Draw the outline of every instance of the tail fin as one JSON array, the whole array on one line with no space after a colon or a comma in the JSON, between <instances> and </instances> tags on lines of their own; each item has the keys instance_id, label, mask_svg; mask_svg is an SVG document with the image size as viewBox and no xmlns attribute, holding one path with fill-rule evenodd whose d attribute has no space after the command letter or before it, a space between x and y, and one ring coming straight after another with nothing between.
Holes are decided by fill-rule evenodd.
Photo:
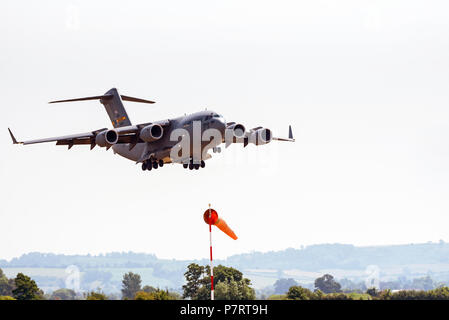
<instances>
[{"instance_id":1,"label":"tail fin","mask_svg":"<svg viewBox=\"0 0 449 320\"><path fill-rule=\"evenodd\" d=\"M113 88L108 91L105 95L111 96L107 98L101 98L100 101L104 106L109 116L111 121L114 128L118 127L129 126L132 124L123 105L121 97L118 93L117 89Z\"/></svg>"},{"instance_id":2,"label":"tail fin","mask_svg":"<svg viewBox=\"0 0 449 320\"><path fill-rule=\"evenodd\" d=\"M98 96L79 98L65 100L51 101L50 103L70 102L75 101L98 100L103 104L109 116L114 128L126 126L130 126L131 122L127 114L123 104L122 100L129 101L144 103L154 103L156 102L137 98L131 97L123 95L119 95L116 88L112 88L102 96Z\"/></svg>"}]
</instances>

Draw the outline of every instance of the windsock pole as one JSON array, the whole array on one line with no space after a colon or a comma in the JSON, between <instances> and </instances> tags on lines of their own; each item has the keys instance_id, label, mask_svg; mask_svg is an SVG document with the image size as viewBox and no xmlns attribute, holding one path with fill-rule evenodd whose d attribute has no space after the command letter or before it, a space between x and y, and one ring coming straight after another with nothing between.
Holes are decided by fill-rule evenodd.
<instances>
[{"instance_id":1,"label":"windsock pole","mask_svg":"<svg viewBox=\"0 0 449 320\"><path fill-rule=\"evenodd\" d=\"M209 223L210 241L210 264L211 282L211 300L214 300L214 290L213 273L213 265L212 246L212 234L211 229L212 231L211 224L211 206L209 203Z\"/></svg>"}]
</instances>

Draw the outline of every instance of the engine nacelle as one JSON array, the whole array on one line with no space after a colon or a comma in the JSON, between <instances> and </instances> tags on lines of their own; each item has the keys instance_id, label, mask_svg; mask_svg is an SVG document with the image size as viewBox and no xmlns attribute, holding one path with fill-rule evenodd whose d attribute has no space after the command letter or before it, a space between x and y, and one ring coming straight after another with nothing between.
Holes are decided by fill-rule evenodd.
<instances>
[{"instance_id":1,"label":"engine nacelle","mask_svg":"<svg viewBox=\"0 0 449 320\"><path fill-rule=\"evenodd\" d=\"M98 146L103 147L109 147L117 143L118 141L119 136L117 132L115 130L111 129L110 130L106 130L99 133L95 138L95 142Z\"/></svg>"},{"instance_id":2,"label":"engine nacelle","mask_svg":"<svg viewBox=\"0 0 449 320\"><path fill-rule=\"evenodd\" d=\"M226 128L227 133L235 139L244 138L245 136L245 127L241 124L234 124L232 125L231 125Z\"/></svg>"},{"instance_id":3,"label":"engine nacelle","mask_svg":"<svg viewBox=\"0 0 449 320\"><path fill-rule=\"evenodd\" d=\"M233 124L229 126L228 126L225 131L225 137L224 142L226 143L226 147L230 145L232 143L243 143L245 139L245 127L241 124Z\"/></svg>"},{"instance_id":4,"label":"engine nacelle","mask_svg":"<svg viewBox=\"0 0 449 320\"><path fill-rule=\"evenodd\" d=\"M146 142L152 142L160 139L163 135L163 129L161 125L157 124L153 124L145 127L140 131L140 139Z\"/></svg>"},{"instance_id":5,"label":"engine nacelle","mask_svg":"<svg viewBox=\"0 0 449 320\"><path fill-rule=\"evenodd\" d=\"M257 145L261 145L266 144L271 142L272 138L272 133L270 129L266 128L262 128L251 132L248 138L250 140L247 142Z\"/></svg>"}]
</instances>

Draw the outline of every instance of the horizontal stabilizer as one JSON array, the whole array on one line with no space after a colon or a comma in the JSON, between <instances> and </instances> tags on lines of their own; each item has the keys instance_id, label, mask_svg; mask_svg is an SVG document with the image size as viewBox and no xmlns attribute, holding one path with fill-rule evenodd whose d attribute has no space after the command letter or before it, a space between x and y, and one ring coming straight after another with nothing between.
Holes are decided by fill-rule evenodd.
<instances>
[{"instance_id":1,"label":"horizontal stabilizer","mask_svg":"<svg viewBox=\"0 0 449 320\"><path fill-rule=\"evenodd\" d=\"M49 102L50 104L54 103L69 102L79 101L98 100L106 100L114 98L112 94L104 94L106 95L87 97L70 99L62 100L58 100ZM121 99L125 101L137 102L141 103L145 103L152 104L156 102L148 100L122 95L120 95Z\"/></svg>"},{"instance_id":2,"label":"horizontal stabilizer","mask_svg":"<svg viewBox=\"0 0 449 320\"><path fill-rule=\"evenodd\" d=\"M148 100L133 97L122 95L121 96L122 100L127 101L129 101L141 103L145 103L152 104L156 102Z\"/></svg>"},{"instance_id":3,"label":"horizontal stabilizer","mask_svg":"<svg viewBox=\"0 0 449 320\"><path fill-rule=\"evenodd\" d=\"M109 99L113 97L113 95L111 94L107 94L105 95L97 96L78 98L70 99L53 101L49 102L50 104L53 103L70 102L79 101L96 100L105 99Z\"/></svg>"}]
</instances>

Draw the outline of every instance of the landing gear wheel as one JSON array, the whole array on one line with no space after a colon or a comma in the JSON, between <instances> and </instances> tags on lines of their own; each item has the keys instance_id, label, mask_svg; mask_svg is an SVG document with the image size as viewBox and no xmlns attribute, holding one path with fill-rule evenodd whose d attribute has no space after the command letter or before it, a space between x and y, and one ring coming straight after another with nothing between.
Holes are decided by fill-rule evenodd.
<instances>
[{"instance_id":1,"label":"landing gear wheel","mask_svg":"<svg viewBox=\"0 0 449 320\"><path fill-rule=\"evenodd\" d=\"M154 169L157 169L158 168L158 164L155 160L155 163L154 161L152 165Z\"/></svg>"},{"instance_id":2,"label":"landing gear wheel","mask_svg":"<svg viewBox=\"0 0 449 320\"><path fill-rule=\"evenodd\" d=\"M159 166L159 167L163 167L164 163L164 161L163 160L159 160L159 164L158 162Z\"/></svg>"},{"instance_id":3,"label":"landing gear wheel","mask_svg":"<svg viewBox=\"0 0 449 320\"><path fill-rule=\"evenodd\" d=\"M152 170L152 166L151 163L148 163L147 166L147 170L150 171Z\"/></svg>"},{"instance_id":4,"label":"landing gear wheel","mask_svg":"<svg viewBox=\"0 0 449 320\"><path fill-rule=\"evenodd\" d=\"M204 168L205 167L205 163L202 159L201 161L201 165L200 163L201 168Z\"/></svg>"},{"instance_id":5,"label":"landing gear wheel","mask_svg":"<svg viewBox=\"0 0 449 320\"><path fill-rule=\"evenodd\" d=\"M142 165L142 169L144 172L147 168L147 166L146 162L143 162Z\"/></svg>"},{"instance_id":6,"label":"landing gear wheel","mask_svg":"<svg viewBox=\"0 0 449 320\"><path fill-rule=\"evenodd\" d=\"M197 170L200 168L200 164L194 164L194 169Z\"/></svg>"},{"instance_id":7,"label":"landing gear wheel","mask_svg":"<svg viewBox=\"0 0 449 320\"><path fill-rule=\"evenodd\" d=\"M183 168L187 169L188 168L188 164L186 163L184 163L183 166Z\"/></svg>"},{"instance_id":8,"label":"landing gear wheel","mask_svg":"<svg viewBox=\"0 0 449 320\"><path fill-rule=\"evenodd\" d=\"M189 166L189 170L193 170L194 167L192 162L191 164L190 162Z\"/></svg>"}]
</instances>

